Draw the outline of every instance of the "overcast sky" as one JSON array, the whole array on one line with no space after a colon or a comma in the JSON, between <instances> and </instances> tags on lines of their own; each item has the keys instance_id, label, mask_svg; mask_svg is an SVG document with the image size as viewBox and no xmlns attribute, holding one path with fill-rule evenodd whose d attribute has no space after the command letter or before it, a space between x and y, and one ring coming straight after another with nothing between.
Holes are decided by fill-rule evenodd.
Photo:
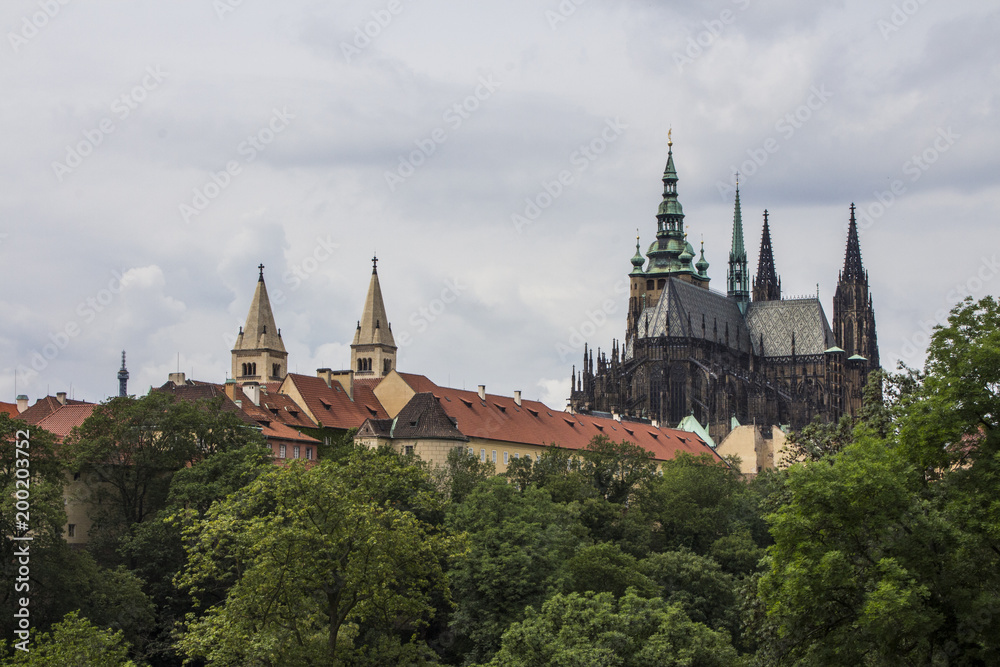
<instances>
[{"instance_id":1,"label":"overcast sky","mask_svg":"<svg viewBox=\"0 0 1000 667\"><path fill-rule=\"evenodd\" d=\"M763 210L769 209L776 266L786 295L820 294L828 317L844 250L850 203L858 204L883 364L922 364L927 330L967 291L979 298L1000 288L1000 111L1000 1L895 0L815 3L751 0L686 3L586 0L436 1L173 0L166 1L5 0L0 7L0 127L4 129L0 153L0 400L65 391L96 402L116 393L121 350L127 350L131 393L143 393L178 368L200 380L222 382L262 264L293 373L348 366L350 341L362 309L374 253L403 371L425 374L437 383L510 395L515 390L563 409L572 365L580 366L583 339L605 349L625 332L626 277L638 230L644 250L653 241L670 126L687 232L696 249L703 238L713 288L724 291L732 221L732 176L738 168L750 265L756 267Z\"/></svg>"}]
</instances>

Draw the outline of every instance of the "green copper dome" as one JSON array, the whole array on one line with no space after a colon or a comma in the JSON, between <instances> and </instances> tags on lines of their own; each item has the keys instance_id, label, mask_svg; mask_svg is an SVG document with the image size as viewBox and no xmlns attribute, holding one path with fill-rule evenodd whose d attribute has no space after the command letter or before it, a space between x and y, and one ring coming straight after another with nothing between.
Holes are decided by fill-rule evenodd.
<instances>
[{"instance_id":1,"label":"green copper dome","mask_svg":"<svg viewBox=\"0 0 1000 667\"><path fill-rule=\"evenodd\" d=\"M700 257L696 265L697 270L700 277L707 278L707 269L709 268L709 264L705 258L704 253L704 242L702 242L701 245Z\"/></svg>"},{"instance_id":2,"label":"green copper dome","mask_svg":"<svg viewBox=\"0 0 1000 667\"><path fill-rule=\"evenodd\" d=\"M640 248L639 239L637 236L636 253L630 260L633 266L632 274L641 274L645 259L642 254Z\"/></svg>"}]
</instances>

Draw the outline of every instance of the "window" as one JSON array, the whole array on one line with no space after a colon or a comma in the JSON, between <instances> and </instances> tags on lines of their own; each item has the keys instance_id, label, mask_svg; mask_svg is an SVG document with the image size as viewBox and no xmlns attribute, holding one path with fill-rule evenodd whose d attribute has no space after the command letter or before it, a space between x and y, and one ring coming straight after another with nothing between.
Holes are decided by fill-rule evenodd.
<instances>
[{"instance_id":1,"label":"window","mask_svg":"<svg viewBox=\"0 0 1000 667\"><path fill-rule=\"evenodd\" d=\"M408 456L413 455L414 451L414 446L412 445L408 445L404 446L404 454Z\"/></svg>"},{"instance_id":2,"label":"window","mask_svg":"<svg viewBox=\"0 0 1000 667\"><path fill-rule=\"evenodd\" d=\"M480 461L484 463L486 462L486 450L481 448L480 453Z\"/></svg>"},{"instance_id":3,"label":"window","mask_svg":"<svg viewBox=\"0 0 1000 667\"><path fill-rule=\"evenodd\" d=\"M68 537L72 538L75 537L76 528L76 524L68 524L67 528L68 536Z\"/></svg>"},{"instance_id":4,"label":"window","mask_svg":"<svg viewBox=\"0 0 1000 667\"><path fill-rule=\"evenodd\" d=\"M659 289L663 289L665 285L665 279L659 279L657 283L657 288Z\"/></svg>"},{"instance_id":5,"label":"window","mask_svg":"<svg viewBox=\"0 0 1000 667\"><path fill-rule=\"evenodd\" d=\"M503 455L503 459L504 465L508 465L509 463L509 456L508 452L504 452Z\"/></svg>"},{"instance_id":6,"label":"window","mask_svg":"<svg viewBox=\"0 0 1000 667\"><path fill-rule=\"evenodd\" d=\"M391 365L392 361L391 359L383 359L383 375L387 375L392 369Z\"/></svg>"},{"instance_id":7,"label":"window","mask_svg":"<svg viewBox=\"0 0 1000 667\"><path fill-rule=\"evenodd\" d=\"M76 471L73 475L73 480L76 481L80 480L81 476L81 473L77 472Z\"/></svg>"},{"instance_id":8,"label":"window","mask_svg":"<svg viewBox=\"0 0 1000 667\"><path fill-rule=\"evenodd\" d=\"M652 291L654 287L654 281L650 279L646 281L646 288L648 291Z\"/></svg>"},{"instance_id":9,"label":"window","mask_svg":"<svg viewBox=\"0 0 1000 667\"><path fill-rule=\"evenodd\" d=\"M539 462L540 460L540 453L536 453L536 462Z\"/></svg>"},{"instance_id":10,"label":"window","mask_svg":"<svg viewBox=\"0 0 1000 667\"><path fill-rule=\"evenodd\" d=\"M520 454L519 453L515 453L514 456L515 459L519 459L520 458Z\"/></svg>"},{"instance_id":11,"label":"window","mask_svg":"<svg viewBox=\"0 0 1000 667\"><path fill-rule=\"evenodd\" d=\"M280 376L280 364L273 364L272 367L272 377L276 378Z\"/></svg>"},{"instance_id":12,"label":"window","mask_svg":"<svg viewBox=\"0 0 1000 667\"><path fill-rule=\"evenodd\" d=\"M313 448L311 447L306 447L306 459L308 460L312 460L313 458Z\"/></svg>"},{"instance_id":13,"label":"window","mask_svg":"<svg viewBox=\"0 0 1000 667\"><path fill-rule=\"evenodd\" d=\"M280 444L279 447L279 458L283 459L286 458L286 445L284 444Z\"/></svg>"},{"instance_id":14,"label":"window","mask_svg":"<svg viewBox=\"0 0 1000 667\"><path fill-rule=\"evenodd\" d=\"M294 446L293 449L293 458L295 459L299 459L300 457L300 447L298 446Z\"/></svg>"},{"instance_id":15,"label":"window","mask_svg":"<svg viewBox=\"0 0 1000 667\"><path fill-rule=\"evenodd\" d=\"M475 453L474 452L474 448L470 447L468 449L468 453L470 457L474 457Z\"/></svg>"},{"instance_id":16,"label":"window","mask_svg":"<svg viewBox=\"0 0 1000 667\"><path fill-rule=\"evenodd\" d=\"M498 459L497 454L497 450L492 450L492 463L496 464Z\"/></svg>"}]
</instances>

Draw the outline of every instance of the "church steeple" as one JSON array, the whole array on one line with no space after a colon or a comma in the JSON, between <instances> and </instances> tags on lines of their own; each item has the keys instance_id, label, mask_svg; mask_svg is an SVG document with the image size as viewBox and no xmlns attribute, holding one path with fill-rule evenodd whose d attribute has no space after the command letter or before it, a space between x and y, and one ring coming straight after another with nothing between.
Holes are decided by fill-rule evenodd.
<instances>
[{"instance_id":1,"label":"church steeple","mask_svg":"<svg viewBox=\"0 0 1000 667\"><path fill-rule=\"evenodd\" d=\"M743 311L750 298L749 279L747 264L747 254L745 248L742 222L740 198L737 175L731 250L729 256L729 261L727 279L727 293L728 297L735 299Z\"/></svg>"},{"instance_id":2,"label":"church steeple","mask_svg":"<svg viewBox=\"0 0 1000 667\"><path fill-rule=\"evenodd\" d=\"M287 352L283 344L279 330L276 326L263 275L264 265L257 266L260 272L256 287L244 325L241 329L232 352L232 377L241 382L258 382L281 381L287 373Z\"/></svg>"},{"instance_id":3,"label":"church steeple","mask_svg":"<svg viewBox=\"0 0 1000 667\"><path fill-rule=\"evenodd\" d=\"M356 374L367 376L383 377L395 368L396 347L386 312L377 271L377 257L373 257L373 268L370 283L361 318L358 323L352 346L352 368Z\"/></svg>"},{"instance_id":4,"label":"church steeple","mask_svg":"<svg viewBox=\"0 0 1000 667\"><path fill-rule=\"evenodd\" d=\"M855 206L852 202L850 209L850 216L847 245L844 266L841 276L841 280L852 281L866 279L866 275L863 268L857 226L855 216Z\"/></svg>"},{"instance_id":5,"label":"church steeple","mask_svg":"<svg viewBox=\"0 0 1000 667\"><path fill-rule=\"evenodd\" d=\"M781 300L781 286L780 279L776 274L772 250L769 226L768 211L765 210L760 250L758 263L757 274L753 281L753 301Z\"/></svg>"}]
</instances>

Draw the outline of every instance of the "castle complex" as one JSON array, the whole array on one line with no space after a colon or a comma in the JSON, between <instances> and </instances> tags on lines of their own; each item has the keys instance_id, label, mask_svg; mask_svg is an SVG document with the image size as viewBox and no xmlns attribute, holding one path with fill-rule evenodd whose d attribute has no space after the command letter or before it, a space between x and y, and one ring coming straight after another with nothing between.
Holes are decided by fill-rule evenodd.
<instances>
[{"instance_id":1,"label":"castle complex","mask_svg":"<svg viewBox=\"0 0 1000 667\"><path fill-rule=\"evenodd\" d=\"M663 193L657 216L656 238L643 257L638 242L629 277L630 288L624 342L614 341L610 353L585 349L581 372L572 371L571 410L587 414L613 413L674 425L692 416L717 443L740 424L781 425L799 428L818 416L827 422L858 413L868 374L879 366L874 314L867 273L863 267L853 203L851 207L846 254L834 298L832 329L818 297L782 299L780 279L776 273L766 209L756 274L751 283L745 247L738 186L736 197L725 293L710 289L703 244L698 261L684 231L684 213L677 194L677 178L671 141L663 177Z\"/></svg>"}]
</instances>

